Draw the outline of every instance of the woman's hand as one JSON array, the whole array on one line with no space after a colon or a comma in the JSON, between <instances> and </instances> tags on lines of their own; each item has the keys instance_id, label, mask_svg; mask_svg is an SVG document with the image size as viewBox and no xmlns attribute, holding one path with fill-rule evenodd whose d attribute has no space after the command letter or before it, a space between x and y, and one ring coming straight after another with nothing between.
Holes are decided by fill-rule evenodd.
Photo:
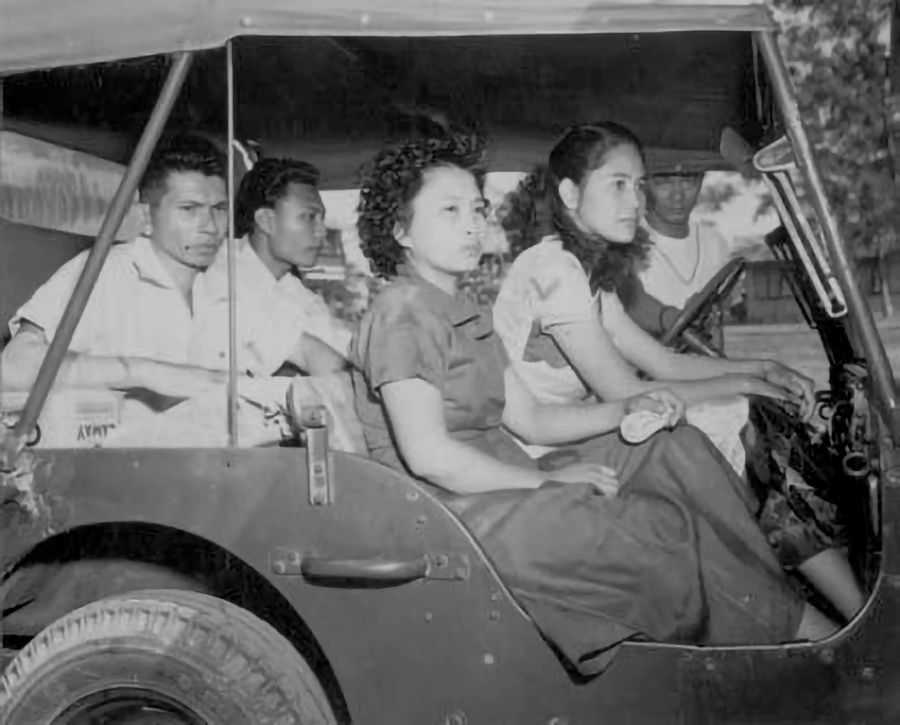
<instances>
[{"instance_id":1,"label":"woman's hand","mask_svg":"<svg viewBox=\"0 0 900 725\"><path fill-rule=\"evenodd\" d=\"M614 469L597 463L574 463L562 467L547 474L548 479L565 483L587 483L593 485L598 492L606 496L615 496L618 491L619 485L618 477Z\"/></svg>"},{"instance_id":2,"label":"woman's hand","mask_svg":"<svg viewBox=\"0 0 900 725\"><path fill-rule=\"evenodd\" d=\"M814 383L811 379L797 371L777 361L767 361L764 370L764 379L771 384L779 386L788 392L788 399L798 404L801 418L806 421L815 410L815 392Z\"/></svg>"},{"instance_id":3,"label":"woman's hand","mask_svg":"<svg viewBox=\"0 0 900 725\"><path fill-rule=\"evenodd\" d=\"M650 391L646 393L628 398L624 402L624 411L625 415L638 411L648 411L666 419L666 427L672 428L683 418L685 410L685 402L671 391L665 388Z\"/></svg>"}]
</instances>

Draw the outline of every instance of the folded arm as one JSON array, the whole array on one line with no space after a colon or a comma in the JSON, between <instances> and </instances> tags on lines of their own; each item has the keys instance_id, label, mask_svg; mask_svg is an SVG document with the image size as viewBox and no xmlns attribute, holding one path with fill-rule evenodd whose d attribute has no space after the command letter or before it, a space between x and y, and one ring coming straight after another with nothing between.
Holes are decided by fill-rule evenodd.
<instances>
[{"instance_id":1,"label":"folded arm","mask_svg":"<svg viewBox=\"0 0 900 725\"><path fill-rule=\"evenodd\" d=\"M102 387L114 389L143 388L164 395L175 397L188 397L213 389L221 389L225 382L225 373L191 366L166 363L140 357L91 355L71 351L66 353L56 378L56 384L71 387ZM17 332L2 353L0 374L5 390L26 390L32 387L50 344L42 327L23 320Z\"/></svg>"}]
</instances>

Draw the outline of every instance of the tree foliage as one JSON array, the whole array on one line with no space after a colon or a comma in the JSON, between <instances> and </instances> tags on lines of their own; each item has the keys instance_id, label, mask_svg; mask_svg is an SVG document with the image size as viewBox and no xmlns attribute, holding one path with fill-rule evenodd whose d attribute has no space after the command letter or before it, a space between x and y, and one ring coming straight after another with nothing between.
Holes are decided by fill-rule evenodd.
<instances>
[{"instance_id":1,"label":"tree foliage","mask_svg":"<svg viewBox=\"0 0 900 725\"><path fill-rule=\"evenodd\" d=\"M816 152L826 189L847 243L857 256L870 255L895 246L898 209L887 140L887 38L893 0L771 0L783 30L780 41L796 87L801 114Z\"/></svg>"}]
</instances>

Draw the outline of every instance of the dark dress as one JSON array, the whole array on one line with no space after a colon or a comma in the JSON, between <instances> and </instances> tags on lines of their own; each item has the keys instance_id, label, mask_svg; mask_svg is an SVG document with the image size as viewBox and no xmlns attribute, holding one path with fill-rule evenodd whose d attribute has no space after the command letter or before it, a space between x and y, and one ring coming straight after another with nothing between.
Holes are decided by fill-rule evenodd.
<instances>
[{"instance_id":1,"label":"dark dress","mask_svg":"<svg viewBox=\"0 0 900 725\"><path fill-rule=\"evenodd\" d=\"M705 436L687 425L636 446L624 444L614 432L574 446L577 456L603 462L617 469L622 484L617 497L605 497L588 484L563 484L549 479L539 488L444 496L446 501L478 539L509 588L548 640L585 675L595 673L605 664L610 647L635 636L659 641L708 644L775 643L790 640L797 630L803 605L789 586L767 542L749 513L745 487ZM537 465L500 427L504 403L505 352L491 325L490 313L459 296L452 296L408 272L382 290L363 319L354 345L356 406L372 457L404 471L380 403L379 389L386 383L418 377L436 387L442 395L448 434L502 460L525 468Z\"/></svg>"}]
</instances>

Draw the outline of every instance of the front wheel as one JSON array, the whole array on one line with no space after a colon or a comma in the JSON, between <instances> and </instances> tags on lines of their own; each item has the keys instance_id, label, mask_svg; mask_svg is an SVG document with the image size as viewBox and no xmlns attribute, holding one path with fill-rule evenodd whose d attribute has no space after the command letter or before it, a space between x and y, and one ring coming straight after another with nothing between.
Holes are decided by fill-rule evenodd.
<instances>
[{"instance_id":1,"label":"front wheel","mask_svg":"<svg viewBox=\"0 0 900 725\"><path fill-rule=\"evenodd\" d=\"M0 679L0 723L7 725L206 725L323 725L336 723L318 679L295 648L271 626L240 607L208 595L180 590L148 590L106 598L79 608L46 627L10 663Z\"/></svg>"}]
</instances>

